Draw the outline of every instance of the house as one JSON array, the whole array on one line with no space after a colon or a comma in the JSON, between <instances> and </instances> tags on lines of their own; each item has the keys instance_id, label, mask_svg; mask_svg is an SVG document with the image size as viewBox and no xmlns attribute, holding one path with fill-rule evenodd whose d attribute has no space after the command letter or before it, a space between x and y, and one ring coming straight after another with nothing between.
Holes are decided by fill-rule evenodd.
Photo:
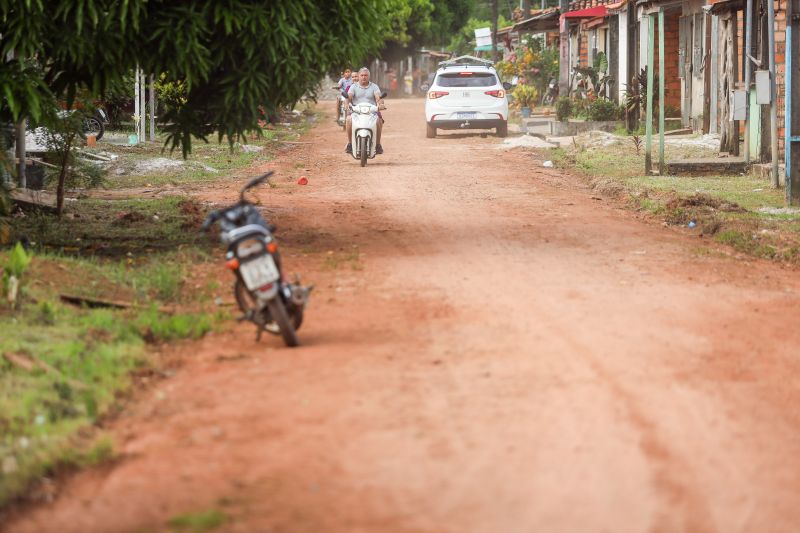
<instances>
[{"instance_id":1,"label":"house","mask_svg":"<svg viewBox=\"0 0 800 533\"><path fill-rule=\"evenodd\" d=\"M569 9L560 14L561 36L566 42L562 50L562 61L568 61L567 80L562 69L562 85L571 86L573 69L589 67L601 51L607 56L610 75L614 77L606 96L621 103L633 77L648 67L650 17L663 12L665 103L666 115L678 118L683 126L704 133L719 133L722 137L721 151L739 154L739 139L746 137L752 160L771 161L769 106L757 104L755 80L765 75L754 73L768 68L768 23L774 23L779 147L782 152L784 143L786 2L774 1L774 20L768 20L767 0L753 0L750 49L746 50L746 0L625 0L614 2L603 0L579 0L568 5ZM659 77L658 25L654 24L654 71ZM744 104L746 67L751 66L749 107ZM744 123L744 116L749 116L747 132Z\"/></svg>"}]
</instances>

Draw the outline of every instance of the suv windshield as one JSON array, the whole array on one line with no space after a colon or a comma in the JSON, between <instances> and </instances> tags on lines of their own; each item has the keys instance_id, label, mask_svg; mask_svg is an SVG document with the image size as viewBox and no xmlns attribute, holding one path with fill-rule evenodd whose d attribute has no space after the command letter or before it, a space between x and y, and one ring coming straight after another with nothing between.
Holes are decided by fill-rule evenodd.
<instances>
[{"instance_id":1,"label":"suv windshield","mask_svg":"<svg viewBox=\"0 0 800 533\"><path fill-rule=\"evenodd\" d=\"M437 78L436 83L441 87L486 87L495 85L497 82L496 76L492 73L484 72L479 72L461 71L463 72L447 73L440 74Z\"/></svg>"}]
</instances>

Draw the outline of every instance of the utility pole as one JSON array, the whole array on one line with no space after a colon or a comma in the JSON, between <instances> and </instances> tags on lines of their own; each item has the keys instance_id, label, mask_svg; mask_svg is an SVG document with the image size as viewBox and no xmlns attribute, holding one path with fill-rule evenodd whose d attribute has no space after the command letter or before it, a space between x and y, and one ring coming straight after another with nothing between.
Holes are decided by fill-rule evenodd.
<instances>
[{"instance_id":1,"label":"utility pole","mask_svg":"<svg viewBox=\"0 0 800 533\"><path fill-rule=\"evenodd\" d=\"M569 40L569 22L563 17L569 10L569 0L559 0L560 22L559 20L560 44L559 75L559 96L569 96L569 91L570 53L569 49L570 45Z\"/></svg>"},{"instance_id":2,"label":"utility pole","mask_svg":"<svg viewBox=\"0 0 800 533\"><path fill-rule=\"evenodd\" d=\"M156 112L155 105L155 97L154 76L152 73L149 77L149 92L150 128L149 141L156 141L155 130L155 116Z\"/></svg>"},{"instance_id":3,"label":"utility pole","mask_svg":"<svg viewBox=\"0 0 800 533\"><path fill-rule=\"evenodd\" d=\"M778 157L779 155L778 146L777 99L775 45L775 23L774 2L771 0L767 0L768 43L769 42L768 56L770 76L770 123L771 129L770 133L771 145L771 181L774 188L779 188L778 165L779 164Z\"/></svg>"},{"instance_id":4,"label":"utility pole","mask_svg":"<svg viewBox=\"0 0 800 533\"><path fill-rule=\"evenodd\" d=\"M17 172L18 186L21 188L27 188L26 171L26 121L23 117L15 126L16 144Z\"/></svg>"},{"instance_id":5,"label":"utility pole","mask_svg":"<svg viewBox=\"0 0 800 533\"><path fill-rule=\"evenodd\" d=\"M750 105L751 73L752 67L750 57L752 50L753 0L747 0L746 6L744 26L745 26L745 50L743 55L744 59L744 82L746 94L745 98L746 106L746 113L744 133L744 160L746 164L750 164L750 128L751 124L750 115Z\"/></svg>"},{"instance_id":6,"label":"utility pole","mask_svg":"<svg viewBox=\"0 0 800 533\"><path fill-rule=\"evenodd\" d=\"M789 0L787 14L786 43L786 92L785 96L786 114L786 136L785 150L786 154L785 187L785 197L787 205L800 206L800 80L793 79L797 66L800 66L800 0Z\"/></svg>"},{"instance_id":7,"label":"utility pole","mask_svg":"<svg viewBox=\"0 0 800 533\"><path fill-rule=\"evenodd\" d=\"M492 0L491 6L492 8L491 16L492 18L491 22L492 42L492 59L495 64L500 60L497 48L498 14L498 0Z\"/></svg>"}]
</instances>

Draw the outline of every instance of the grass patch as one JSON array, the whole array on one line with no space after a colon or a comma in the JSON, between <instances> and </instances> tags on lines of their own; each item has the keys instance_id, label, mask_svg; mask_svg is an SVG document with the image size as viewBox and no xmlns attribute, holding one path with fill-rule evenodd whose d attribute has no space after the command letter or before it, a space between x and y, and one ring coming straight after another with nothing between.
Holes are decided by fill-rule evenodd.
<instances>
[{"instance_id":1,"label":"grass patch","mask_svg":"<svg viewBox=\"0 0 800 533\"><path fill-rule=\"evenodd\" d=\"M172 530L182 531L201 532L213 530L225 524L229 519L228 515L221 511L216 509L192 513L187 513L175 516L168 521L168 525Z\"/></svg>"},{"instance_id":2,"label":"grass patch","mask_svg":"<svg viewBox=\"0 0 800 533\"><path fill-rule=\"evenodd\" d=\"M182 339L196 339L201 337L211 330L213 325L213 320L211 316L204 314L192 314L164 315L154 308L147 311L140 313L134 322L142 338L152 343L172 341Z\"/></svg>"},{"instance_id":3,"label":"grass patch","mask_svg":"<svg viewBox=\"0 0 800 533\"><path fill-rule=\"evenodd\" d=\"M97 199L83 199L71 204L65 216L59 218L50 213L37 210L21 211L22 215L11 219L11 240L25 239L33 243L36 249L95 255L124 255L130 252L149 252L169 250L182 246L200 244L208 242L199 232L206 210L195 201L184 197L169 197L165 198L113 201Z\"/></svg>"},{"instance_id":4,"label":"grass patch","mask_svg":"<svg viewBox=\"0 0 800 533\"><path fill-rule=\"evenodd\" d=\"M18 308L14 311L0 304L0 507L20 495L38 478L63 469L96 465L114 457L113 444L108 438L95 438L92 428L114 405L119 395L130 388L132 373L156 364L147 352L146 344L198 338L209 331L222 316L200 311L184 311L167 314L158 311L161 303L181 301L188 310L205 291L182 291L178 281L184 274L190 251L165 256L174 260L159 267L165 257L157 256L141 261L132 260L86 259L49 255L35 256L23 279ZM82 291L106 298L141 303L127 309L93 309L70 306L61 303L58 296L61 292L78 293ZM5 263L8 253L0 250L0 264Z\"/></svg>"},{"instance_id":5,"label":"grass patch","mask_svg":"<svg viewBox=\"0 0 800 533\"><path fill-rule=\"evenodd\" d=\"M272 125L262 131L262 135L247 137L246 142L230 144L225 140L218 142L216 136L209 137L208 144L199 139L193 139L191 154L184 160L180 151L172 152L163 149L165 138L162 134L158 140L134 146L115 145L100 142L94 151L111 153L119 157L107 165L107 185L112 188L125 188L149 186L178 185L193 183L205 183L219 180L234 170L272 160L282 147L281 141L296 141L309 130L316 116L312 113L294 117L285 117L292 122Z\"/></svg>"},{"instance_id":6,"label":"grass patch","mask_svg":"<svg viewBox=\"0 0 800 533\"><path fill-rule=\"evenodd\" d=\"M146 307L152 304L189 305L193 303L208 302L221 289L217 281L204 282L193 278L189 268L209 261L214 257L202 250L187 248L164 253L146 252L126 255L121 258L95 257L82 258L78 256L49 252L36 254L36 259L31 265L27 289L33 299L47 299L54 291L74 296L124 302ZM54 280L60 281L56 286Z\"/></svg>"}]
</instances>

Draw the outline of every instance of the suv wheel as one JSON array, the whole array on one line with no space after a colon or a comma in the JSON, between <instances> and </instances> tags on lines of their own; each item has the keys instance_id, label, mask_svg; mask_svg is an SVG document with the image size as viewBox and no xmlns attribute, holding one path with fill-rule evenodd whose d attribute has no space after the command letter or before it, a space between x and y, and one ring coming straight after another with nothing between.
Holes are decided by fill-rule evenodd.
<instances>
[{"instance_id":1,"label":"suv wheel","mask_svg":"<svg viewBox=\"0 0 800 533\"><path fill-rule=\"evenodd\" d=\"M437 133L436 131L437 129L428 123L426 126L426 137L429 138L435 138Z\"/></svg>"},{"instance_id":2,"label":"suv wheel","mask_svg":"<svg viewBox=\"0 0 800 533\"><path fill-rule=\"evenodd\" d=\"M507 137L508 131L508 126L507 122L503 122L502 124L497 126L496 131L496 135L499 137Z\"/></svg>"}]
</instances>

